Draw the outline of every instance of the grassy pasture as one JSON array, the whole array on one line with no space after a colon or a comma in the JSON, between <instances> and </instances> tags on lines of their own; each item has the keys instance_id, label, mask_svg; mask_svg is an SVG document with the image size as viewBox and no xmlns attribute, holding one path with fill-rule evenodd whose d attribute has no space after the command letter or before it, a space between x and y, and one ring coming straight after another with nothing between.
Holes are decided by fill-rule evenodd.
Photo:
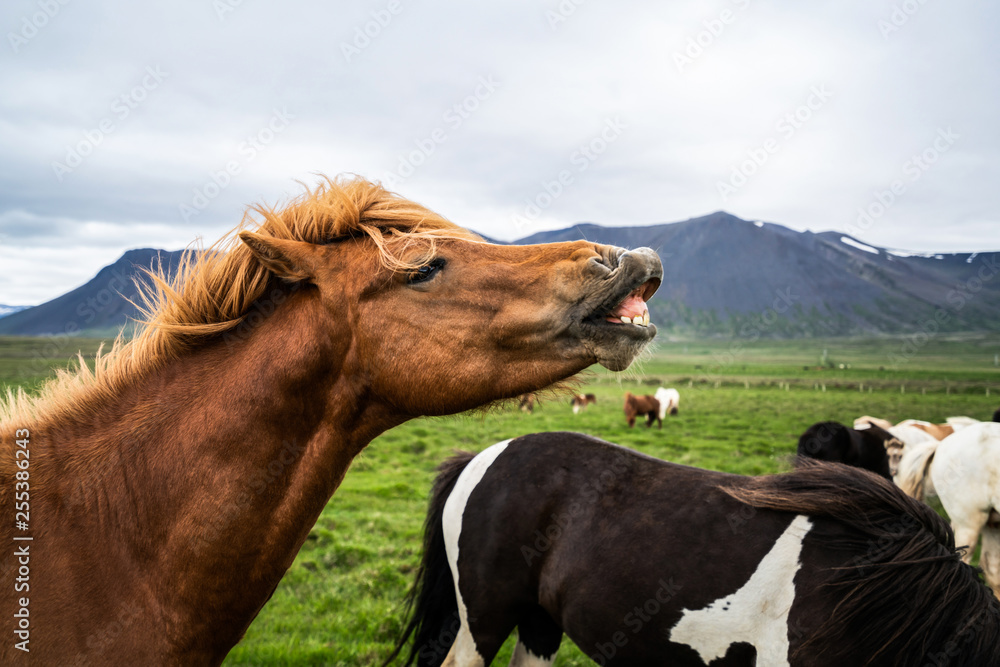
<instances>
[{"instance_id":1,"label":"grassy pasture","mask_svg":"<svg viewBox=\"0 0 1000 667\"><path fill-rule=\"evenodd\" d=\"M1000 337L941 337L923 343L902 360L906 339L771 341L662 341L644 362L620 376L597 369L583 375L580 390L597 394L598 402L574 417L565 397L549 397L529 416L512 407L445 418L417 419L381 435L356 459L342 486L331 500L275 594L226 661L226 665L302 665L347 666L379 664L389 652L402 623L401 603L419 560L422 522L435 466L457 448L478 451L499 440L544 430L572 430L588 433L671 461L742 474L772 473L788 469L798 435L816 421L834 419L848 423L863 413L897 420L910 417L939 421L955 414L987 419L1000 403L1000 371L992 363L1000 347ZM37 339L0 339L0 385L34 388L78 350L91 357L99 343L82 339L51 347ZM622 411L623 392L652 393L660 383L681 391L680 416L667 418L662 429L627 428ZM565 639L556 665L593 665L583 652ZM494 664L507 664L514 643L510 640Z\"/></svg>"}]
</instances>

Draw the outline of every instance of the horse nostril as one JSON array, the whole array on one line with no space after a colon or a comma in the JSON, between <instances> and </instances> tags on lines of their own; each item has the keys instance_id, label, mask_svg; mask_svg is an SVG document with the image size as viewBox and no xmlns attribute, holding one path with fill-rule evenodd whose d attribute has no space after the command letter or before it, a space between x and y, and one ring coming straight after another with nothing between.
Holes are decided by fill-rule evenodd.
<instances>
[{"instance_id":1,"label":"horse nostril","mask_svg":"<svg viewBox=\"0 0 1000 667\"><path fill-rule=\"evenodd\" d=\"M607 267L611 269L616 269L619 265L622 257L626 252L623 248L610 247L603 253L604 257L604 262Z\"/></svg>"},{"instance_id":2,"label":"horse nostril","mask_svg":"<svg viewBox=\"0 0 1000 667\"><path fill-rule=\"evenodd\" d=\"M597 255L590 258L589 260L606 271L612 271L618 267L620 256L624 251L618 248L607 246L599 246L595 248Z\"/></svg>"}]
</instances>

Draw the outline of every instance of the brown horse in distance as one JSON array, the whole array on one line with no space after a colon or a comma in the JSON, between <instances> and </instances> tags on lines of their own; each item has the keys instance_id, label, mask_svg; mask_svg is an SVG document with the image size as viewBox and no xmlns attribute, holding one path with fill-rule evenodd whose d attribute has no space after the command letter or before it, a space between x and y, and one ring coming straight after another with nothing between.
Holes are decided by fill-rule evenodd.
<instances>
[{"instance_id":1,"label":"brown horse in distance","mask_svg":"<svg viewBox=\"0 0 1000 667\"><path fill-rule=\"evenodd\" d=\"M596 403L596 396L593 394L575 394L570 403L574 414L577 414L586 408L588 404Z\"/></svg>"},{"instance_id":2,"label":"brown horse in distance","mask_svg":"<svg viewBox=\"0 0 1000 667\"><path fill-rule=\"evenodd\" d=\"M544 388L599 362L611 370L624 370L655 334L655 327L621 321L638 317L660 282L663 268L652 249L630 251L583 241L529 246L495 246L420 206L361 180L328 181L281 209L253 208L241 228L205 253L191 255L171 281L153 273L147 323L131 342L119 341L90 368L62 373L36 396L14 395L0 402L0 540L6 545L0 558L1 664L69 665L218 665L240 638L278 584L356 455L377 435L416 416L450 414ZM30 523L15 531L15 494L30 494ZM14 593L21 566L30 568L30 590ZM30 654L13 647L27 625ZM29 566L14 551L22 547L31 553ZM28 608L26 622L14 617Z\"/></svg>"},{"instance_id":3,"label":"brown horse in distance","mask_svg":"<svg viewBox=\"0 0 1000 667\"><path fill-rule=\"evenodd\" d=\"M659 415L659 402L653 395L636 396L627 391L625 397L624 412L630 428L634 427L637 416L642 415L646 417L646 424L647 428L651 427L654 420L658 422L658 428L662 429L662 419Z\"/></svg>"}]
</instances>

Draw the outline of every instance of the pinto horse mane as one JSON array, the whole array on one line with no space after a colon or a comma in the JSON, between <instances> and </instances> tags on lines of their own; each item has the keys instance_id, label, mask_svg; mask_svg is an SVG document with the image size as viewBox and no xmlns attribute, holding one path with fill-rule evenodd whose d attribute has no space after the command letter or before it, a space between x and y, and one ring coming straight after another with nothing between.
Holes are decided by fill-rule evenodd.
<instances>
[{"instance_id":1,"label":"pinto horse mane","mask_svg":"<svg viewBox=\"0 0 1000 667\"><path fill-rule=\"evenodd\" d=\"M929 655L947 652L951 642L962 649L958 655L949 654L949 665L981 665L986 656L993 656L1000 639L1000 605L990 589L980 582L976 569L963 563L950 526L928 506L911 498L875 473L833 463L810 461L802 468L790 473L749 479L745 485L722 488L731 497L755 507L828 518L852 528L848 537L834 537L831 547L863 554L835 573L831 586L840 591L840 604L799 650L836 656L849 646L870 657L870 664L923 665ZM898 604L903 590L911 603Z\"/></svg>"},{"instance_id":2,"label":"pinto horse mane","mask_svg":"<svg viewBox=\"0 0 1000 667\"><path fill-rule=\"evenodd\" d=\"M436 239L452 237L481 242L481 238L425 208L359 177L333 179L324 177L314 189L308 189L282 209L258 204L247 209L240 224L202 253L195 248L186 251L174 276L168 276L162 267L145 271L150 283L139 285L139 308L143 317L135 337L128 342L121 331L109 351L98 350L92 370L80 356L78 368L61 370L33 397L20 390L0 398L0 427L29 428L89 414L95 406L111 399L133 382L210 338L237 328L259 300L281 281L263 265L237 235L245 230L276 239L325 244L349 238L367 237L374 243L381 265L396 271L417 267L432 251ZM416 245L425 250L407 259L403 253Z\"/></svg>"}]
</instances>

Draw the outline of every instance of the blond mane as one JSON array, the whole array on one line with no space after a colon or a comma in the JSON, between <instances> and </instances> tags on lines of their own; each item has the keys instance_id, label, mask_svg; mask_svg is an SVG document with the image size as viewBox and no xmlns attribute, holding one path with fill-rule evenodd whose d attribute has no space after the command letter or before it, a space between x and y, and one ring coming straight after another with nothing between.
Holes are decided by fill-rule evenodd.
<instances>
[{"instance_id":1,"label":"blond mane","mask_svg":"<svg viewBox=\"0 0 1000 667\"><path fill-rule=\"evenodd\" d=\"M267 293L275 278L237 236L243 229L274 238L320 244L350 237L366 237L373 241L382 266L398 271L415 265L403 257L405 249L415 244L433 248L436 238L482 239L423 207L360 178L323 179L315 189L307 190L281 210L261 205L250 207L237 227L205 251L188 250L172 278L161 268L148 271L149 285L140 286L140 309L144 317L134 338L127 342L121 332L109 351L97 353L92 371L81 356L77 369L61 370L33 397L19 389L0 399L0 431L6 435L7 427L24 428L68 416L85 414L94 401L109 399L131 383L205 340L239 326L255 302Z\"/></svg>"}]
</instances>

